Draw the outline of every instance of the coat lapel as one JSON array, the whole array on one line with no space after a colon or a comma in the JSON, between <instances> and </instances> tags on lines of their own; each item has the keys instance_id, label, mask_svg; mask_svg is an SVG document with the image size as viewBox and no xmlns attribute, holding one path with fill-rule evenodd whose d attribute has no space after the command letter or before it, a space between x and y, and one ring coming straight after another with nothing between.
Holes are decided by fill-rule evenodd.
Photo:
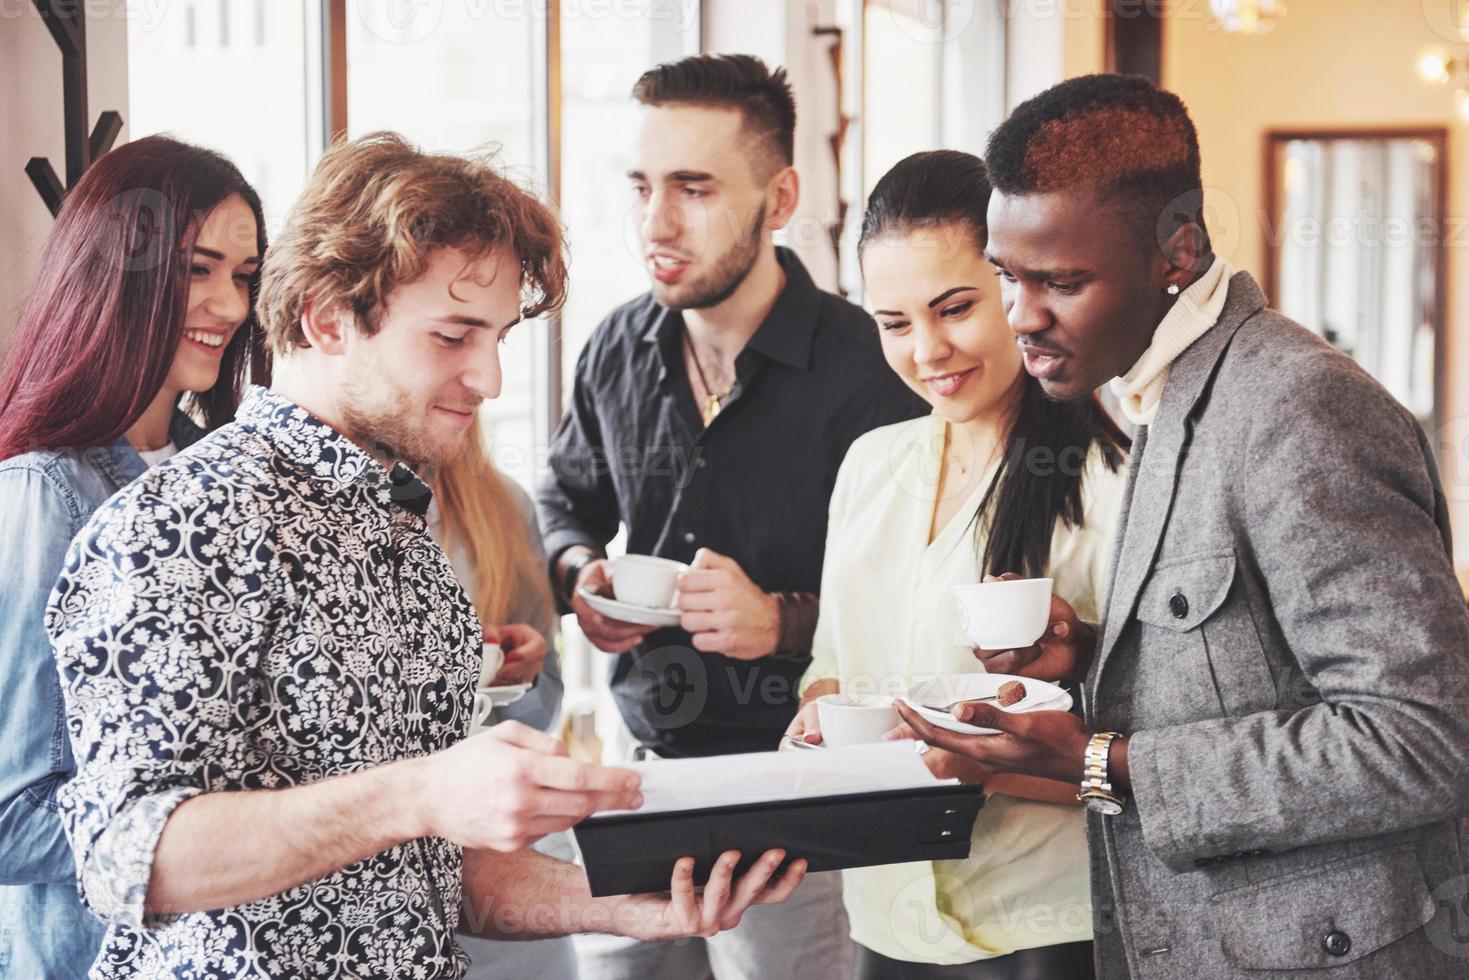
<instances>
[{"instance_id":1,"label":"coat lapel","mask_svg":"<svg viewBox=\"0 0 1469 980\"><path fill-rule=\"evenodd\" d=\"M1240 271L1231 278L1228 298L1217 323L1178 357L1172 365L1157 413L1146 434L1143 452L1134 455L1129 479L1131 493L1127 503L1124 528L1119 542L1100 647L1091 675L1093 692L1107 659L1133 615L1142 588L1151 571L1172 511L1179 472L1190 441L1196 409L1233 335L1248 318L1265 306L1264 298L1250 274Z\"/></svg>"}]
</instances>

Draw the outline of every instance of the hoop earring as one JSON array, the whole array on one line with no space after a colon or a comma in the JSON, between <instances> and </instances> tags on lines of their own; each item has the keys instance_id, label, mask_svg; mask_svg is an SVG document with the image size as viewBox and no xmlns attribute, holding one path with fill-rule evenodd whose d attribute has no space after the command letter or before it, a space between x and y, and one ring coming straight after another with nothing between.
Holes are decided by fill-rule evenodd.
<instances>
[{"instance_id":1,"label":"hoop earring","mask_svg":"<svg viewBox=\"0 0 1469 980\"><path fill-rule=\"evenodd\" d=\"M1176 283L1172 283L1166 288L1166 293L1171 296L1177 296L1180 291L1180 286Z\"/></svg>"}]
</instances>

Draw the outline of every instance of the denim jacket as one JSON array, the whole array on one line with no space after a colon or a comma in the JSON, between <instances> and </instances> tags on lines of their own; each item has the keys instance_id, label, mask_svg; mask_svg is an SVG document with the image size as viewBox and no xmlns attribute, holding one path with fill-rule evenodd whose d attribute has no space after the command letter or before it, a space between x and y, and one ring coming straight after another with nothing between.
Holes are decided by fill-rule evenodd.
<instances>
[{"instance_id":1,"label":"denim jacket","mask_svg":"<svg viewBox=\"0 0 1469 980\"><path fill-rule=\"evenodd\" d=\"M56 663L42 620L71 539L103 502L146 470L144 462L123 437L103 447L32 452L0 461L0 538L5 553L0 565L0 977L62 979L85 976L99 949L105 928L81 906L76 892L74 859L57 812L56 793L74 769ZM184 414L176 413L169 434L180 450L204 434Z\"/></svg>"}]
</instances>

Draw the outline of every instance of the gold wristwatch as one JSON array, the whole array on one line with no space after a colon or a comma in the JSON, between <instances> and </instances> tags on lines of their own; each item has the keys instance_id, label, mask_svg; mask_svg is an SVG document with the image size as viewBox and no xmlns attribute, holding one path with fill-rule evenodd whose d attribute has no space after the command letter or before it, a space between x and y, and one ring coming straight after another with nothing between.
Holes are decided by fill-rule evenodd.
<instances>
[{"instance_id":1,"label":"gold wristwatch","mask_svg":"<svg viewBox=\"0 0 1469 980\"><path fill-rule=\"evenodd\" d=\"M1113 789L1108 776L1108 764L1110 744L1121 735L1112 731L1094 734L1085 751L1085 771L1077 797L1089 810L1107 816L1114 816L1121 813L1126 804L1126 797Z\"/></svg>"}]
</instances>

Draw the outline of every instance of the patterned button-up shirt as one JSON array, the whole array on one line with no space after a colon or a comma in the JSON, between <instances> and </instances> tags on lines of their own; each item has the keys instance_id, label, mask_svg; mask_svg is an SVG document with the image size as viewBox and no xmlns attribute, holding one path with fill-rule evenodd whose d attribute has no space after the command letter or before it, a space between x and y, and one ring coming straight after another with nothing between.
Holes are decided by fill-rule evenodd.
<instances>
[{"instance_id":1,"label":"patterned button-up shirt","mask_svg":"<svg viewBox=\"0 0 1469 980\"><path fill-rule=\"evenodd\" d=\"M241 906L164 918L144 913L155 843L174 808L196 794L230 790L277 790L437 751L466 736L481 657L480 624L441 550L426 533L427 489L403 469L391 474L332 428L268 390L251 388L234 422L153 470L104 505L73 542L46 621L59 663L77 775L59 794L65 828L77 857L79 891L86 906L110 927L91 977L375 977L461 977L468 960L453 941L461 894L461 851L442 839L413 840L304 885Z\"/></svg>"}]
</instances>

